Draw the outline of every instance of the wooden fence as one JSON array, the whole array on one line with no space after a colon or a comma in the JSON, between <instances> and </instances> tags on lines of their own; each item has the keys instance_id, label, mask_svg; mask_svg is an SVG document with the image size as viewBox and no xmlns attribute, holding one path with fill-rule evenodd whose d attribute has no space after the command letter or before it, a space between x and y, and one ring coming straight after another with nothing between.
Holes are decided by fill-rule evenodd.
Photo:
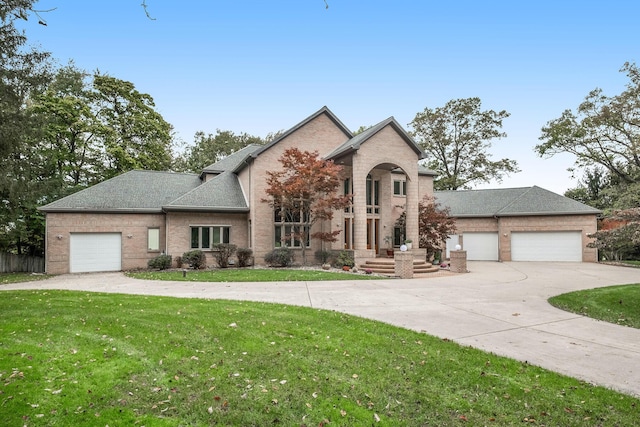
<instances>
[{"instance_id":1,"label":"wooden fence","mask_svg":"<svg viewBox=\"0 0 640 427\"><path fill-rule=\"evenodd\" d=\"M21 272L43 273L45 268L44 257L39 257L13 254L0 252L0 273Z\"/></svg>"}]
</instances>

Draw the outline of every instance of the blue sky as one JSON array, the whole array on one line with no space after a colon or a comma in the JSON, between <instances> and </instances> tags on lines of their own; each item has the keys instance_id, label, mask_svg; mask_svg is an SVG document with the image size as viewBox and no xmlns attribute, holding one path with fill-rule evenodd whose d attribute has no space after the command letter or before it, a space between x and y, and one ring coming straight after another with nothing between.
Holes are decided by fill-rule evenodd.
<instances>
[{"instance_id":1,"label":"blue sky","mask_svg":"<svg viewBox=\"0 0 640 427\"><path fill-rule=\"evenodd\" d=\"M32 20L24 27L30 43L50 52L62 65L72 59L82 70L99 71L134 83L137 89L154 97L157 108L186 144L192 144L195 131L229 130L261 136L291 127L326 104L352 130L377 123L393 115L405 128L424 107L436 108L456 98L480 97L484 109L505 110L512 115L502 123L508 138L493 141L492 157L517 159L522 172L506 177L501 184L493 183L478 188L516 187L536 185L560 193L578 184L565 169L573 164L573 156L565 155L548 160L538 158L532 149L538 142L541 127L567 109L575 109L592 88L600 87L609 95L621 93L627 80L619 70L625 61L640 63L639 1L635 0L585 1L437 1L423 0L363 1L328 0L328 10L323 0L192 0L188 1L146 0L152 20L147 18L139 0L40 0L35 8L56 10L41 14L48 26L39 26Z\"/></svg>"}]
</instances>

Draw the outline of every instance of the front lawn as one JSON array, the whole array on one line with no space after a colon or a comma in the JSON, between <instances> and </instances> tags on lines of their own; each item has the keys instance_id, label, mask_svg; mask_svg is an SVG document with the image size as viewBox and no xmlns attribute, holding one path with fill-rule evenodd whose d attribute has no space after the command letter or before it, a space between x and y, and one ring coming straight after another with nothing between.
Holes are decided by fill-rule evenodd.
<instances>
[{"instance_id":1,"label":"front lawn","mask_svg":"<svg viewBox=\"0 0 640 427\"><path fill-rule=\"evenodd\" d=\"M181 270L155 271L134 272L126 273L131 277L140 279L177 281L218 282L267 282L290 281L324 281L347 280L368 280L386 278L380 276L361 273L353 273L306 269L289 269L283 268L279 269L255 268L232 268L228 269L202 270L187 270L186 274Z\"/></svg>"},{"instance_id":2,"label":"front lawn","mask_svg":"<svg viewBox=\"0 0 640 427\"><path fill-rule=\"evenodd\" d=\"M616 324L628 326L636 328L640 328L640 284L631 284L629 285L622 285L579 291L564 294L550 298L549 301L554 306L567 311Z\"/></svg>"},{"instance_id":3,"label":"front lawn","mask_svg":"<svg viewBox=\"0 0 640 427\"><path fill-rule=\"evenodd\" d=\"M0 297L0 419L7 426L115 426L120 425L159 426L262 426L271 425L294 426L384 426L537 425L572 426L635 425L640 417L640 400L523 363L500 357L434 337L342 313L275 304L60 291L4 291Z\"/></svg>"},{"instance_id":4,"label":"front lawn","mask_svg":"<svg viewBox=\"0 0 640 427\"><path fill-rule=\"evenodd\" d=\"M50 275L35 273L0 273L0 284L16 283L23 282L42 280L52 277Z\"/></svg>"}]
</instances>

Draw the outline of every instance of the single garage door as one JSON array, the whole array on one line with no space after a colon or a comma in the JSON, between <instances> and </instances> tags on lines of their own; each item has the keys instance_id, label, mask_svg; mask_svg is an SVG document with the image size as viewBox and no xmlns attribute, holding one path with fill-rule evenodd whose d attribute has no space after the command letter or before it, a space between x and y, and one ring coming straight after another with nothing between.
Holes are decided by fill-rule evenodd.
<instances>
[{"instance_id":1,"label":"single garage door","mask_svg":"<svg viewBox=\"0 0 640 427\"><path fill-rule=\"evenodd\" d=\"M565 231L561 232L511 232L511 256L513 261L563 261L582 262L582 239L580 231Z\"/></svg>"},{"instance_id":2,"label":"single garage door","mask_svg":"<svg viewBox=\"0 0 640 427\"><path fill-rule=\"evenodd\" d=\"M70 270L73 273L86 272L111 271L121 271L121 233L72 233L70 239Z\"/></svg>"},{"instance_id":3,"label":"single garage door","mask_svg":"<svg viewBox=\"0 0 640 427\"><path fill-rule=\"evenodd\" d=\"M485 260L498 261L498 233L494 232L464 232L462 239L463 240L462 249L467 251L467 260Z\"/></svg>"}]
</instances>

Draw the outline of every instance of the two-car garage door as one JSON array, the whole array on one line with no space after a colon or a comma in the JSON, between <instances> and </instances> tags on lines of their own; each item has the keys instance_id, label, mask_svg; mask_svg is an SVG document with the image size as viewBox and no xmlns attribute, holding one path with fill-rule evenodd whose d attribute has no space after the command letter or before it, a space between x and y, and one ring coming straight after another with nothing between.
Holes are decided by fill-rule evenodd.
<instances>
[{"instance_id":1,"label":"two-car garage door","mask_svg":"<svg viewBox=\"0 0 640 427\"><path fill-rule=\"evenodd\" d=\"M511 256L513 261L567 261L582 262L582 235L580 231L558 231L554 232L511 232Z\"/></svg>"},{"instance_id":2,"label":"two-car garage door","mask_svg":"<svg viewBox=\"0 0 640 427\"><path fill-rule=\"evenodd\" d=\"M121 248L122 246L120 233L74 233L70 235L70 270L73 273L86 272L111 271L120 271L122 267Z\"/></svg>"}]
</instances>

